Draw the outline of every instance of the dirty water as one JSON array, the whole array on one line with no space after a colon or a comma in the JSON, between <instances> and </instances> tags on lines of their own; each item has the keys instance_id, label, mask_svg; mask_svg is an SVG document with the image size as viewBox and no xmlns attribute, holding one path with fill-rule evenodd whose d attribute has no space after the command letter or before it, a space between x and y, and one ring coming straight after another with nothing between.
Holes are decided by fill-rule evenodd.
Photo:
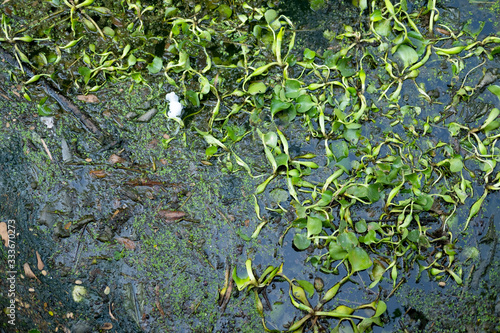
<instances>
[{"instance_id":1,"label":"dirty water","mask_svg":"<svg viewBox=\"0 0 500 333\"><path fill-rule=\"evenodd\" d=\"M211 115L187 109L192 115L185 130L175 134L178 124L165 118L166 108L164 97L169 90L168 85L160 85L161 78L152 77L153 91L143 85L111 84L94 93L99 103L82 103L71 91L67 97L97 123L105 135L96 135L53 99L48 100L55 114L55 127L49 128L38 119L39 100L47 93L39 86L30 87L33 103L24 99L21 84L12 77L15 67L3 61L0 66L0 123L0 221L16 220L16 327L9 326L5 317L0 317L0 331L81 332L263 332L262 320L255 308L253 294L235 290L225 306L218 305L218 294L223 287L226 273L236 267L241 272L248 257L257 271L284 263L283 273L298 280L322 279L329 288L347 273L341 267L338 275L323 273L308 262L310 256L320 254L320 250L297 251L293 245L294 230L282 234L296 217L288 195L273 191L287 186L283 179L273 181L258 201L261 217L268 221L256 239L250 238L260 221L256 214L253 192L262 179L252 179L244 170L228 174L228 162L222 158L210 160L213 165L203 164L207 142L189 126L206 127ZM370 279L367 272L359 273L338 294L337 304L361 305L383 296L388 304L383 327L373 326L373 332L442 332L495 332L500 314L500 263L498 239L500 194L496 192L487 197L481 210L482 214L471 221L469 232L463 236L458 225L452 230L458 239L458 260L463 261L464 286L457 286L448 278L444 288L424 273L416 282L418 266L404 273L404 283L389 297L394 287L390 279L384 280L373 290L367 289ZM321 31L310 25L316 14L321 24L337 31L341 30L340 18L328 14L347 6L344 22L355 25L359 17L354 7L330 1L328 8L312 12L305 1L295 1L278 7L298 24L297 49L309 48L324 49L330 46ZM300 312L290 304L287 282L276 281L264 290L266 324L269 329L284 330L284 325L297 319ZM497 32L499 12L484 4L473 4L467 1L443 1L443 21L458 25L481 14L486 23L478 39ZM316 164L325 165L321 139L309 138L301 124L277 119L295 156L314 152ZM252 170L265 174L268 164L256 135L247 135L234 147ZM436 91L437 101L415 116L418 120L436 117L452 97L438 81L434 88L435 72L422 72L420 78ZM471 103L458 106L456 119L465 122L475 109L498 104L496 97L483 90ZM378 135L390 122L382 119L362 127L363 136ZM0 304L6 307L8 286L2 261ZM452 65L431 58L441 69L443 83L450 80ZM372 214L359 205L352 208L353 220L368 218ZM402 93L408 104L419 104L406 82ZM462 254L469 247L479 248L479 260L472 261ZM329 176L332 170L325 166L308 181L319 181ZM436 140L452 141L447 130L437 128L433 134ZM464 221L473 201L459 207L457 219ZM484 73L477 71L468 76L468 82L480 82ZM155 109L152 118L143 123L133 119ZM500 67L497 54L485 69ZM403 136L407 130L401 125L393 126L393 131ZM477 58L466 59L467 68L479 65ZM24 268L29 265L36 278L29 277ZM278 213L265 208L278 209L280 204L287 212ZM352 328L346 324L340 331L351 332ZM36 252L45 266L40 268ZM474 192L481 193L481 186L477 185ZM312 302L320 300L316 293Z\"/></svg>"}]
</instances>

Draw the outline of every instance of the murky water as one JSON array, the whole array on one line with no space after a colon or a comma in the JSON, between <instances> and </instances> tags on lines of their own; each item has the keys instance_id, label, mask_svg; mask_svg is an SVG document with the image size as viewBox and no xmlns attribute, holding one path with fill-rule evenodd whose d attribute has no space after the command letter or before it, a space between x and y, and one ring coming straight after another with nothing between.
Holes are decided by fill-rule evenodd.
<instances>
[{"instance_id":1,"label":"murky water","mask_svg":"<svg viewBox=\"0 0 500 333\"><path fill-rule=\"evenodd\" d=\"M279 214L265 209L278 207L269 191L259 198L260 215L269 221L256 239L246 241L260 222L255 213L253 193L260 180L251 179L242 171L233 175L222 171L228 165L223 159L213 160L213 166L198 163L205 156L206 142L191 130L167 144L175 124L166 122L163 116L165 86L148 98L149 90L136 85L129 93L121 87L110 87L96 93L102 103L85 105L88 114L117 139L100 142L69 113L58 110L55 128L49 129L37 119L37 102L27 102L11 76L12 68L2 62L0 74L4 85L0 102L1 126L0 149L0 221L15 219L18 227L17 282L18 307L16 329L21 332L36 328L41 332L69 329L73 332L91 332L111 326L114 332L261 332L261 320L254 307L253 296L235 292L224 311L217 304L217 294L223 286L226 271L236 267L241 271L247 258L252 257L254 266L261 273L267 265L284 264L284 274L299 280L323 279L326 289L332 286L346 274L341 267L339 275L325 274L307 262L309 256L322 252L297 251L292 247L294 231L290 230L278 245L280 237L294 218L293 209L286 201L281 206L291 213ZM466 320L457 323L456 318L474 315L478 318L498 314L499 295L494 286L500 284L498 248L490 254L496 241L483 241L492 226L500 231L499 194L494 192L483 204L482 217L473 220L473 232L458 236L457 248L478 247L481 260L464 264L463 276L472 281L461 289L448 279L444 289L424 273L417 283L418 266L405 273L406 282L386 301L388 308L384 327L373 327L374 332L467 330L476 329ZM322 50L334 46L323 37L324 30L340 31L342 24L359 24L356 8L332 0L325 9L313 13L305 0L281 4L280 9L297 24L297 50L306 47ZM458 1L440 3L443 22L458 30L469 20L471 29L478 29L477 16L486 22L479 38L498 31L498 9L492 4ZM269 301L265 309L267 328L283 330L283 325L296 319L298 313L289 301L287 283L276 281L265 292ZM369 277L366 272L353 277L353 283L343 287L336 300L338 304L360 305L381 297L386 298L394 287L390 280L382 281L377 290L368 290ZM435 80L434 72L420 73L426 89L439 91L439 102L423 110L417 119L436 116L451 99L448 89L441 84L453 76L450 64L442 64L443 80ZM314 138L307 141L300 125L292 124L283 130L295 155L310 153L324 155L322 143ZM267 164L259 146L249 134L238 145L238 153L254 170L266 170ZM144 112L155 108L161 111L148 123L133 122L126 118L124 110ZM363 127L363 136L377 135L386 124L373 124ZM410 105L419 103L410 86L405 84L402 92ZM499 105L494 96L485 92L476 98L482 103ZM352 207L353 219L365 218L368 213L362 205ZM328 176L332 170L324 166L308 181L315 181ZM192 124L204 128L210 115L193 116ZM75 302L74 289L81 285L87 290L82 302ZM433 134L436 140L449 140L448 131L437 128ZM7 304L5 280L2 275L0 295L1 304ZM38 278L21 277L26 262ZM482 76L481 70L469 74L468 82L478 82ZM458 212L459 219L466 220L471 201ZM483 260L491 262L480 277L475 273ZM287 188L284 180L273 180L269 188ZM463 120L474 105L460 105ZM403 135L407 129L398 124L392 130ZM484 68L499 67L498 56ZM9 332L14 328L1 321L0 329ZM478 59L469 58L467 68L478 65ZM39 270L36 252L40 255L45 267ZM494 331L494 327L480 326L483 331ZM313 160L322 166L326 163L319 157ZM33 95L45 93L35 87ZM319 299L317 292L312 303Z\"/></svg>"}]
</instances>

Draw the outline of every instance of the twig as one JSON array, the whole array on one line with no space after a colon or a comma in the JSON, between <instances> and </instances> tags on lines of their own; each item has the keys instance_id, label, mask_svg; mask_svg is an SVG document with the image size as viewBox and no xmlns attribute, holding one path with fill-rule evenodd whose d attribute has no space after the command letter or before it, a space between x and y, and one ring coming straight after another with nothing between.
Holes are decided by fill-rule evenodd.
<instances>
[{"instance_id":1,"label":"twig","mask_svg":"<svg viewBox=\"0 0 500 333\"><path fill-rule=\"evenodd\" d=\"M44 140L42 139L40 139L45 150L48 155L48 156L51 161L53 161L53 159L49 149L48 148Z\"/></svg>"},{"instance_id":2,"label":"twig","mask_svg":"<svg viewBox=\"0 0 500 333\"><path fill-rule=\"evenodd\" d=\"M390 293L386 298L387 299L389 299L402 284L403 283L404 283L406 279L403 277L400 281Z\"/></svg>"}]
</instances>

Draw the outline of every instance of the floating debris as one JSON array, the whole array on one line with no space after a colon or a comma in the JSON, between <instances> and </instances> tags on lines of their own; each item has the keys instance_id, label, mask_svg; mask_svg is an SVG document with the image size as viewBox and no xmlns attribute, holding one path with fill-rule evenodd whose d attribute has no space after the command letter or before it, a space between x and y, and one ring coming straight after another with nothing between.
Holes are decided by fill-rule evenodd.
<instances>
[{"instance_id":1,"label":"floating debris","mask_svg":"<svg viewBox=\"0 0 500 333\"><path fill-rule=\"evenodd\" d=\"M176 92L171 92L166 95L166 99L169 103L169 110L167 114L168 117L174 119L180 120L181 118L183 106L182 105L179 101L179 97L174 93Z\"/></svg>"},{"instance_id":2,"label":"floating debris","mask_svg":"<svg viewBox=\"0 0 500 333\"><path fill-rule=\"evenodd\" d=\"M141 122L148 122L158 113L158 109L154 108L144 114L139 117L136 121Z\"/></svg>"}]
</instances>

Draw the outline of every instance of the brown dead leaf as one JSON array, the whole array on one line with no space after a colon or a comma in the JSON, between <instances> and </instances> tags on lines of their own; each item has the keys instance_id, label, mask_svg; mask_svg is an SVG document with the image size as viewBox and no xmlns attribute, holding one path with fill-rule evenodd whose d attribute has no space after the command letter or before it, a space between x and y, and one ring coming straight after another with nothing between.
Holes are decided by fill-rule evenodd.
<instances>
[{"instance_id":1,"label":"brown dead leaf","mask_svg":"<svg viewBox=\"0 0 500 333\"><path fill-rule=\"evenodd\" d=\"M114 164L120 163L122 164L127 161L118 155L114 154L113 154L109 157L108 161L109 163Z\"/></svg>"},{"instance_id":2,"label":"brown dead leaf","mask_svg":"<svg viewBox=\"0 0 500 333\"><path fill-rule=\"evenodd\" d=\"M33 272L30 267L28 263L26 263L23 265L25 276L30 278L34 278L38 281L40 282L40 281Z\"/></svg>"},{"instance_id":3,"label":"brown dead leaf","mask_svg":"<svg viewBox=\"0 0 500 333\"><path fill-rule=\"evenodd\" d=\"M112 304L114 308L114 303L111 304L109 304L109 314L112 319L116 321L118 321L112 313L111 310L111 308Z\"/></svg>"},{"instance_id":4,"label":"brown dead leaf","mask_svg":"<svg viewBox=\"0 0 500 333\"><path fill-rule=\"evenodd\" d=\"M65 230L69 230L72 224L72 222L69 222L65 224L64 227Z\"/></svg>"},{"instance_id":5,"label":"brown dead leaf","mask_svg":"<svg viewBox=\"0 0 500 333\"><path fill-rule=\"evenodd\" d=\"M436 26L436 31L440 33L445 35L450 36L451 34L448 30L437 27Z\"/></svg>"},{"instance_id":6,"label":"brown dead leaf","mask_svg":"<svg viewBox=\"0 0 500 333\"><path fill-rule=\"evenodd\" d=\"M113 328L113 325L111 323L107 322L108 323L104 323L101 328L103 330L109 330Z\"/></svg>"},{"instance_id":7,"label":"brown dead leaf","mask_svg":"<svg viewBox=\"0 0 500 333\"><path fill-rule=\"evenodd\" d=\"M77 98L78 100L83 101L87 103L99 103L99 98L98 100L97 96L90 94L92 95L78 95Z\"/></svg>"},{"instance_id":8,"label":"brown dead leaf","mask_svg":"<svg viewBox=\"0 0 500 333\"><path fill-rule=\"evenodd\" d=\"M37 261L37 267L39 270L43 270L44 268L44 264L39 253L37 252L39 251L36 251Z\"/></svg>"},{"instance_id":9,"label":"brown dead leaf","mask_svg":"<svg viewBox=\"0 0 500 333\"><path fill-rule=\"evenodd\" d=\"M4 246L7 247L8 245L8 235L7 224L4 222L0 222L0 235L4 243Z\"/></svg>"},{"instance_id":10,"label":"brown dead leaf","mask_svg":"<svg viewBox=\"0 0 500 333\"><path fill-rule=\"evenodd\" d=\"M159 286L158 284L155 288L155 304L163 319L165 316L165 314L160 304L159 299Z\"/></svg>"},{"instance_id":11,"label":"brown dead leaf","mask_svg":"<svg viewBox=\"0 0 500 333\"><path fill-rule=\"evenodd\" d=\"M94 177L97 178L102 178L106 177L107 174L106 174L104 170L93 170L89 171L89 174Z\"/></svg>"},{"instance_id":12,"label":"brown dead leaf","mask_svg":"<svg viewBox=\"0 0 500 333\"><path fill-rule=\"evenodd\" d=\"M130 250L135 250L136 246L135 242L131 240L126 238L118 237L116 240L126 248Z\"/></svg>"},{"instance_id":13,"label":"brown dead leaf","mask_svg":"<svg viewBox=\"0 0 500 333\"><path fill-rule=\"evenodd\" d=\"M160 210L158 212L158 216L166 221L173 221L181 219L187 214L185 213L180 211Z\"/></svg>"}]
</instances>

